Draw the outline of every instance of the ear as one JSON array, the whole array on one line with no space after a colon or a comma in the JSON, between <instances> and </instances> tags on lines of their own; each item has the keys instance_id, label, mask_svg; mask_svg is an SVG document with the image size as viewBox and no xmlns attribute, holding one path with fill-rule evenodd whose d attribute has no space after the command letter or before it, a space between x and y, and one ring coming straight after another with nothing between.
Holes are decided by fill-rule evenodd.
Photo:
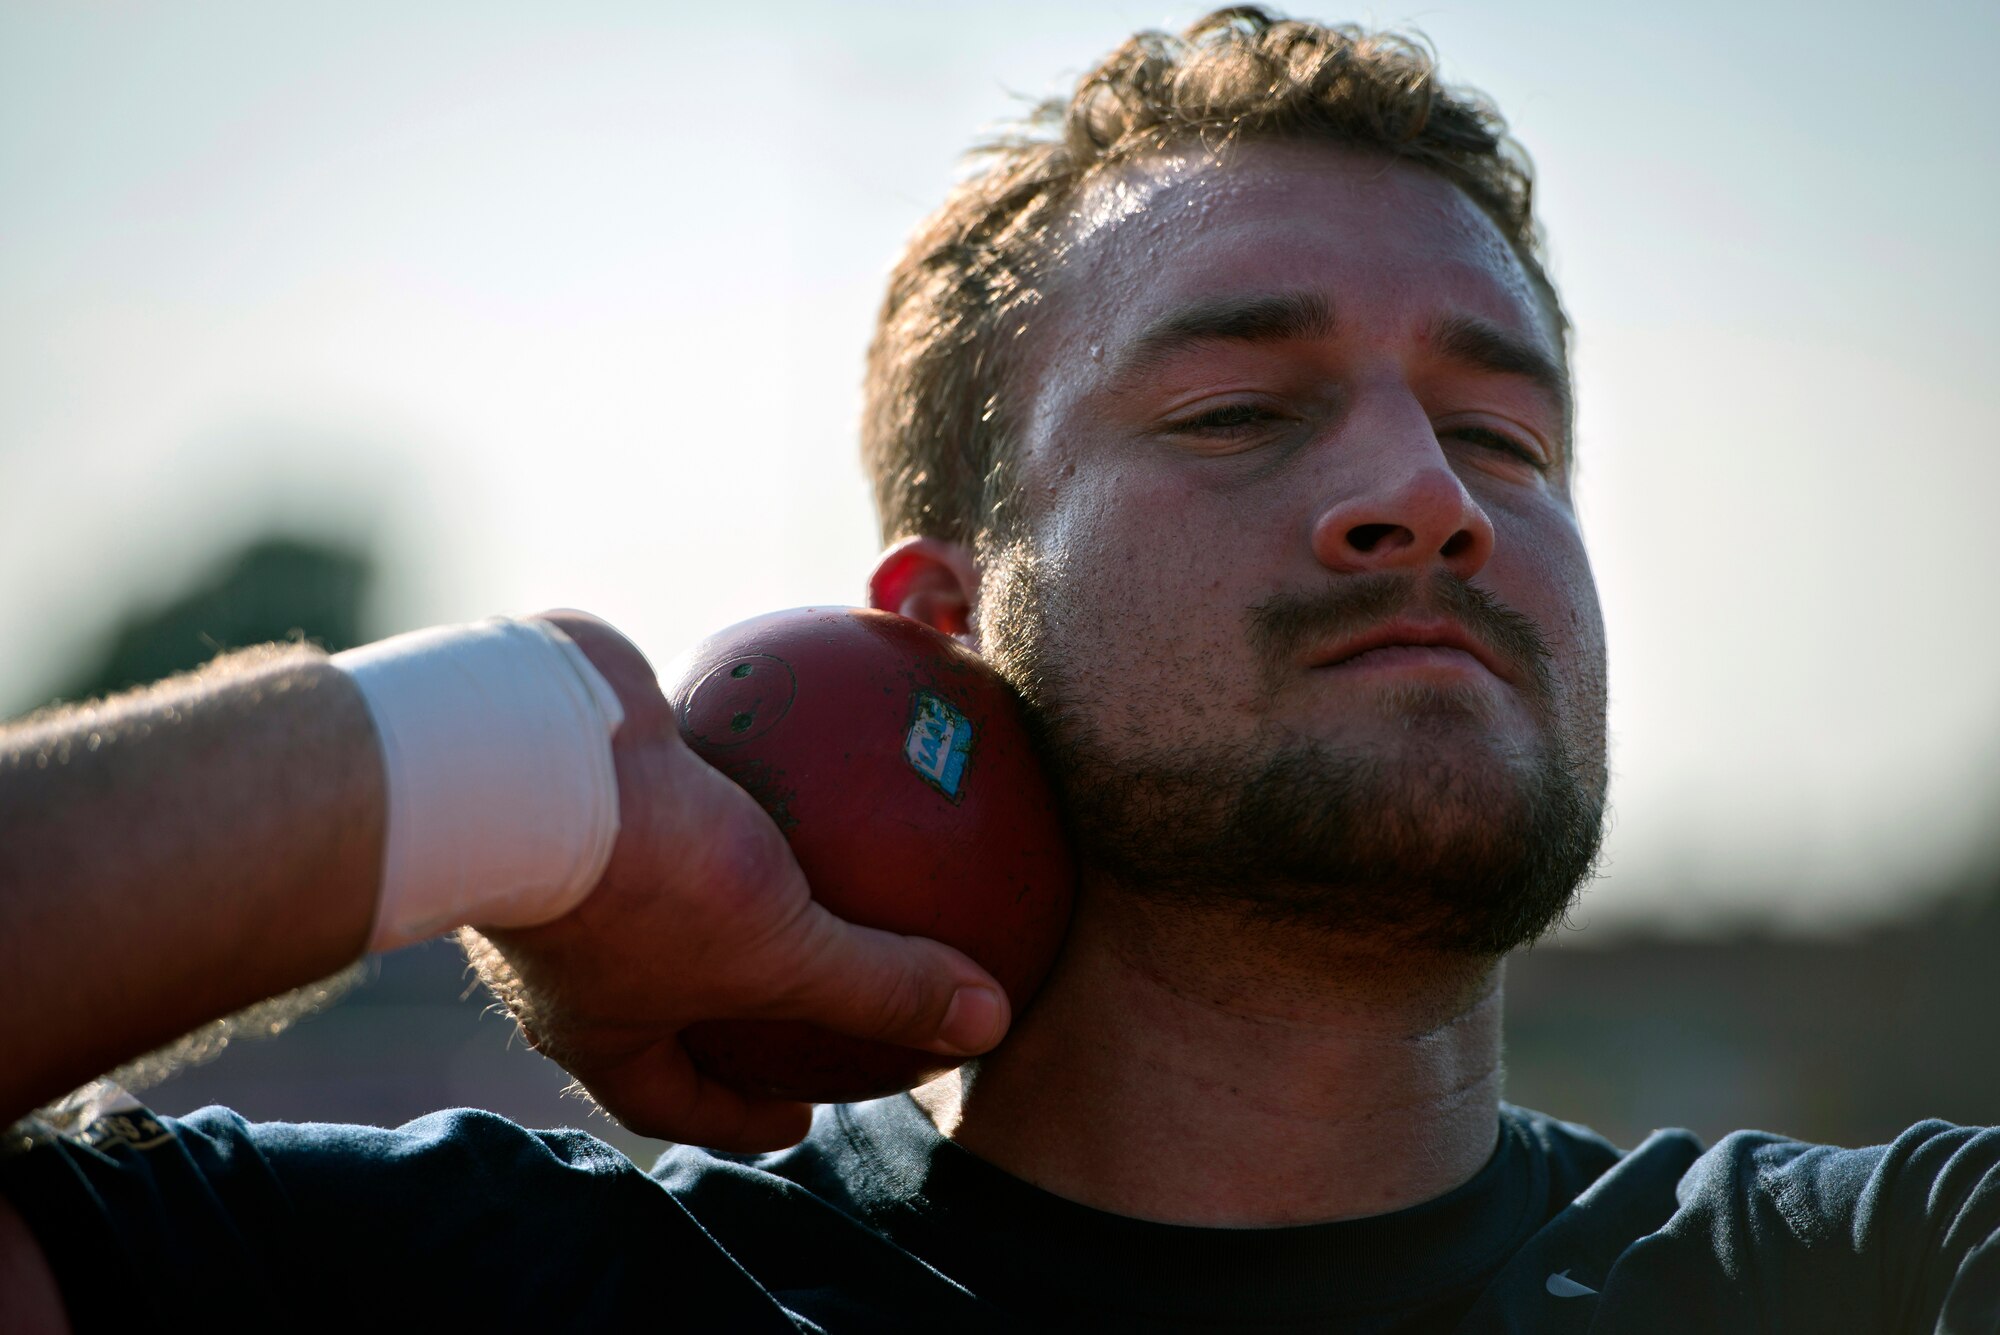
<instances>
[{"instance_id":1,"label":"ear","mask_svg":"<svg viewBox=\"0 0 2000 1335\"><path fill-rule=\"evenodd\" d=\"M977 649L978 639L973 620L981 574L969 548L962 544L929 537L909 537L898 542L882 554L869 580L869 606L918 620Z\"/></svg>"}]
</instances>

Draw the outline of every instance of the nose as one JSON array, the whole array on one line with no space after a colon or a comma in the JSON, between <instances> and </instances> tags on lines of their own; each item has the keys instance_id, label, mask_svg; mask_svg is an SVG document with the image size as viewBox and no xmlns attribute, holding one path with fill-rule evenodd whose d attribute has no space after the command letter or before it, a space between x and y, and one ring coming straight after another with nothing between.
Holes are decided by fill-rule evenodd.
<instances>
[{"instance_id":1,"label":"nose","mask_svg":"<svg viewBox=\"0 0 2000 1335\"><path fill-rule=\"evenodd\" d=\"M1340 573L1425 572L1437 566L1467 580L1485 566L1495 547L1494 525L1454 471L1421 407L1411 401L1401 411L1348 421L1331 443L1330 501L1314 520L1311 539L1314 557L1327 568Z\"/></svg>"}]
</instances>

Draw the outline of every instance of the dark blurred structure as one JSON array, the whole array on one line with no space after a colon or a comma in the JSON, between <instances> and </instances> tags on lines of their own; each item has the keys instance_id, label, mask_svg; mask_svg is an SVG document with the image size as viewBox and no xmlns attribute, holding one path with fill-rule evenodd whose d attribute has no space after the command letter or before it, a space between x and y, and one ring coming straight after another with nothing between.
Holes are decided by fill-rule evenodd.
<instances>
[{"instance_id":1,"label":"dark blurred structure","mask_svg":"<svg viewBox=\"0 0 2000 1335\"><path fill-rule=\"evenodd\" d=\"M112 693L197 667L224 650L289 639L307 639L334 652L365 641L363 610L375 563L366 551L327 541L277 534L255 538L227 558L192 589L158 607L130 612L114 627L100 657L54 694L58 700L78 700Z\"/></svg>"},{"instance_id":2,"label":"dark blurred structure","mask_svg":"<svg viewBox=\"0 0 2000 1335\"><path fill-rule=\"evenodd\" d=\"M1926 912L1845 940L1740 937L1709 941L1629 939L1604 948L1540 949L1514 959L1508 978L1508 1098L1596 1129L1627 1146L1658 1126L1687 1126L1711 1140L1734 1129L1760 1129L1837 1145L1879 1144L1924 1117L1980 1126L2000 1123L2000 873L1935 898Z\"/></svg>"},{"instance_id":3,"label":"dark blurred structure","mask_svg":"<svg viewBox=\"0 0 2000 1335\"><path fill-rule=\"evenodd\" d=\"M325 1013L304 1018L278 1038L233 1043L217 1060L182 1072L139 1096L155 1111L180 1114L210 1103L223 1103L256 1120L333 1121L392 1126L439 1109L464 1106L488 1109L530 1127L580 1126L648 1166L665 1144L634 1135L595 1109L586 1098L563 1093L571 1081L561 1069L524 1046L509 1019L471 977L457 944L440 939L369 961L367 980Z\"/></svg>"}]
</instances>

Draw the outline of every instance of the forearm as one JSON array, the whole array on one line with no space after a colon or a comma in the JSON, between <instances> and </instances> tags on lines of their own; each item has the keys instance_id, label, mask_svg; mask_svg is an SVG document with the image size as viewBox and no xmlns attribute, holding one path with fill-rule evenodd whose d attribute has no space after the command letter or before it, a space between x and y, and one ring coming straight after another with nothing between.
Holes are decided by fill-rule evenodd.
<instances>
[{"instance_id":1,"label":"forearm","mask_svg":"<svg viewBox=\"0 0 2000 1335\"><path fill-rule=\"evenodd\" d=\"M352 681L311 650L298 648L241 655L184 678L89 708L23 721L0 731L0 1007L8 1033L0 1069L0 1125L109 1068L220 1015L333 972L359 956L369 935L382 859L385 802L381 760L368 710Z\"/></svg>"}]
</instances>

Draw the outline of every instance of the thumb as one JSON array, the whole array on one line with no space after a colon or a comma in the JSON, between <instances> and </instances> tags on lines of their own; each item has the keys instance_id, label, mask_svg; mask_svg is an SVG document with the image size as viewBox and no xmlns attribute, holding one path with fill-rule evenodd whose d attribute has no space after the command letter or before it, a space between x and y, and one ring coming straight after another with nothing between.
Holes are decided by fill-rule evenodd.
<instances>
[{"instance_id":1,"label":"thumb","mask_svg":"<svg viewBox=\"0 0 2000 1335\"><path fill-rule=\"evenodd\" d=\"M1010 1024L1011 1008L1004 989L990 974L961 952L936 941L850 924L815 904L811 906L809 966L795 978L779 1018L804 1020L850 1035L964 1058L997 1045Z\"/></svg>"}]
</instances>

